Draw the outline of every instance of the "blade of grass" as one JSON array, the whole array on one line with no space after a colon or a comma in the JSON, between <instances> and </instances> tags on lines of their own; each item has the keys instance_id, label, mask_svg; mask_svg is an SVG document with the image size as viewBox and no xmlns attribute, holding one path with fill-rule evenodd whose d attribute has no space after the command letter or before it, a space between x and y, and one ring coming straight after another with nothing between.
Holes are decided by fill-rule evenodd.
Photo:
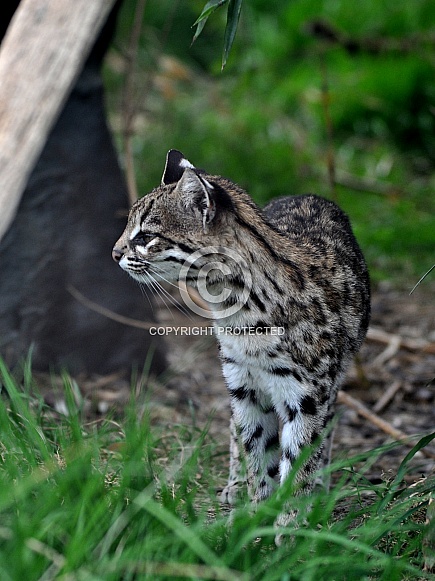
<instances>
[{"instance_id":1,"label":"blade of grass","mask_svg":"<svg viewBox=\"0 0 435 581\"><path fill-rule=\"evenodd\" d=\"M38 451L44 461L48 461L51 456L51 448L43 432L29 406L29 399L27 395L19 391L14 380L5 365L2 359L0 359L0 377L10 399L12 409L20 419L20 426L24 429L24 433L32 444ZM38 462L34 454L34 450L31 450L31 446L26 446L20 438L19 440L20 445L24 453L26 453L29 464L34 465ZM12 421L9 417L7 421Z\"/></svg>"},{"instance_id":2,"label":"blade of grass","mask_svg":"<svg viewBox=\"0 0 435 581\"><path fill-rule=\"evenodd\" d=\"M120 573L126 571L130 573L163 576L170 578L181 577L185 577L197 579L224 581L248 581L252 578L246 574L225 568L215 566L178 562L157 562L149 561L147 562L135 561L128 563L117 563L115 566L109 567L109 571Z\"/></svg>"},{"instance_id":3,"label":"blade of grass","mask_svg":"<svg viewBox=\"0 0 435 581\"><path fill-rule=\"evenodd\" d=\"M384 511L386 507L392 500L395 496L399 488L408 469L409 463L415 455L419 451L426 446L433 440L435 439L435 432L420 439L417 443L406 455L399 467L396 475L388 491L379 505L378 510L378 514Z\"/></svg>"},{"instance_id":4,"label":"blade of grass","mask_svg":"<svg viewBox=\"0 0 435 581\"><path fill-rule=\"evenodd\" d=\"M141 507L165 525L169 529L185 544L191 549L196 556L209 566L218 566L225 569L225 565L221 560L202 540L195 532L192 527L185 526L183 522L179 520L176 516L160 505L147 494L139 494L132 502Z\"/></svg>"}]
</instances>

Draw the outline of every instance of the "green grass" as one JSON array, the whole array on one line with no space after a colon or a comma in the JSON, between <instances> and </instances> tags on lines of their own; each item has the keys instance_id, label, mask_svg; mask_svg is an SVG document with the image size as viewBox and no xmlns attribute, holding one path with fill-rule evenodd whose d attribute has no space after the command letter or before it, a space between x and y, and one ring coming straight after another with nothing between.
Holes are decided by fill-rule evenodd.
<instances>
[{"instance_id":1,"label":"green grass","mask_svg":"<svg viewBox=\"0 0 435 581\"><path fill-rule=\"evenodd\" d=\"M429 480L412 489L403 484L409 461L434 435L421 440L405 458L394 480L376 486L365 480L362 467L382 450L338 463L333 467L336 484L330 494L318 493L310 499L301 497L294 501L299 511L298 522L282 532L288 541L275 547L273 522L293 487L292 480L254 513L242 504L236 509L231 522L218 505L215 492L219 480L216 467L221 461L203 433L185 428L174 429L173 437L152 427L133 399L121 423L110 420L87 424L74 397L72 382L65 376L65 391L69 413L63 416L46 407L39 396L31 393L31 373L27 371L23 388L18 386L0 361L0 382L3 386L0 402L0 577L1 581L58 579L67 580L209 579L289 580L431 579L435 577L422 572L422 546L427 527L423 523L431 486Z\"/></svg>"}]
</instances>

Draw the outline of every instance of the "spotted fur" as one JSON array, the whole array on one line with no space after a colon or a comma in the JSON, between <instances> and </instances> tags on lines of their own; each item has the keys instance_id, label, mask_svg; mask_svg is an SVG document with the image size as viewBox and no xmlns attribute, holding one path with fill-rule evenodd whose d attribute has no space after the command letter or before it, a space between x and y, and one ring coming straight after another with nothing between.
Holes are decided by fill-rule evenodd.
<instances>
[{"instance_id":1,"label":"spotted fur","mask_svg":"<svg viewBox=\"0 0 435 581\"><path fill-rule=\"evenodd\" d=\"M224 250L230 248L240 256L240 262L230 264L231 272L224 276L217 270L208 272L208 286L217 294L226 288L232 291L220 304L209 304L216 317L216 329L225 328L225 332L217 333L223 372L228 388L232 411L230 477L222 499L232 502L239 477L241 448L246 459L248 488L253 501L259 501L270 495L277 481L284 482L303 447L319 441L327 423L331 419L337 392L349 363L363 341L368 326L370 306L369 280L365 261L354 237L347 216L331 201L312 195L275 199L261 211L244 190L225 178L209 175L193 167L180 152L172 151L168 155L162 185L137 202L131 210L126 229L114 248L114 257L126 271L139 281L148 283L159 280L177 281L182 266L192 253L206 247L215 247L214 261L228 265ZM321 464L322 444L297 474L303 489L308 492L313 484L312 476ZM188 284L198 285L201 269L210 257L200 257L189 273ZM253 285L248 298L242 296L247 272ZM235 305L239 308L233 315L222 317L221 311ZM234 334L231 329L254 328L254 334ZM266 331L271 328L281 328L282 333L273 335Z\"/></svg>"}]
</instances>

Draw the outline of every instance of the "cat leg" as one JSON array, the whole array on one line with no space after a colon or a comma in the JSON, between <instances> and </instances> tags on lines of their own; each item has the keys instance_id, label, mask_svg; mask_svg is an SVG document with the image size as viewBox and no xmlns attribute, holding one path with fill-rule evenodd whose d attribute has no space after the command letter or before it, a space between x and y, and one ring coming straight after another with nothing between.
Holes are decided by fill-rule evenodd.
<instances>
[{"instance_id":1,"label":"cat leg","mask_svg":"<svg viewBox=\"0 0 435 581\"><path fill-rule=\"evenodd\" d=\"M262 405L257 401L253 404L252 397L239 399L233 398L231 402L235 426L239 435L240 442L243 447L246 460L248 494L253 502L257 502L269 497L275 487L275 478L279 472L279 460L280 456L279 439L279 419L271 405Z\"/></svg>"},{"instance_id":2,"label":"cat leg","mask_svg":"<svg viewBox=\"0 0 435 581\"><path fill-rule=\"evenodd\" d=\"M281 438L282 454L279 467L280 485L286 481L296 460L300 454L303 447L314 444L321 434L325 423L326 405L317 406L313 398L305 395L297 405L290 405L286 402L279 406L281 419L283 424ZM311 456L299 470L295 478L296 490L296 495L311 493L315 484L314 475L321 466L323 444L313 452ZM274 524L279 527L284 527L295 521L296 512L289 502ZM281 536L277 535L276 541L279 545Z\"/></svg>"},{"instance_id":3,"label":"cat leg","mask_svg":"<svg viewBox=\"0 0 435 581\"><path fill-rule=\"evenodd\" d=\"M234 419L231 415L230 424L230 459L228 483L227 484L222 491L220 495L220 501L225 504L234 505L236 500L239 483L245 481L246 477L245 477L240 455L239 439Z\"/></svg>"}]
</instances>

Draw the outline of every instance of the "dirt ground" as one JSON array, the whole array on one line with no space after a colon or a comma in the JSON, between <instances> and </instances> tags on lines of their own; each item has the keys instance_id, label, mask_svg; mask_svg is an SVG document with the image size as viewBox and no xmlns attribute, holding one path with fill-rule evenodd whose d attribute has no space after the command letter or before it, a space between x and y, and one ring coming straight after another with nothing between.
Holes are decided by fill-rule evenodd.
<instances>
[{"instance_id":1,"label":"dirt ground","mask_svg":"<svg viewBox=\"0 0 435 581\"><path fill-rule=\"evenodd\" d=\"M373 293L371 330L362 348L358 359L349 371L343 390L395 429L410 435L426 435L435 430L435 310L433 288L422 285L410 296L408 291L391 290L385 285ZM176 424L204 427L209 423L209 435L224 452L228 449L229 400L221 373L214 336L181 336L170 333L165 338L170 369L163 382L152 382L147 400L153 425L169 429ZM334 436L333 459L355 455L393 441L392 437L347 404L339 404L338 408L339 420ZM90 417L101 416L114 407L120 415L130 396L130 383L115 376L87 379L79 378L78 383ZM409 448L402 445L380 456L366 475L374 482L393 476ZM162 326L193 326L205 322L194 316L190 319L171 306L159 303L157 307L158 320ZM412 470L406 479L413 481L433 471L435 455L435 445L424 454L418 453L412 464ZM61 412L63 403L61 394L48 389L45 396L47 401Z\"/></svg>"}]
</instances>

